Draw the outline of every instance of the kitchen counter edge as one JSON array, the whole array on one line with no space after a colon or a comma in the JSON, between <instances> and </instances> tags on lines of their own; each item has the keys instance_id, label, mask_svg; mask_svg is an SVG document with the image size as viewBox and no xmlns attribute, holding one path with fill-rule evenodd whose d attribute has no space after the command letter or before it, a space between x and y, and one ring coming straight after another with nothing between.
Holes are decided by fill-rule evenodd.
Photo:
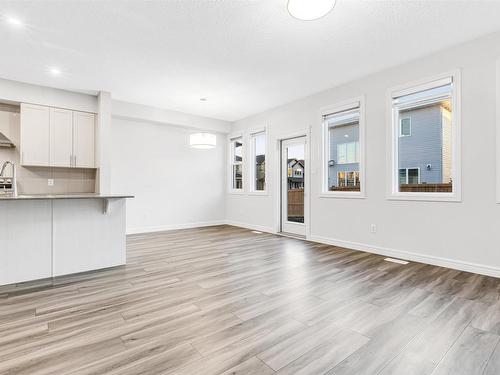
<instances>
[{"instance_id":1,"label":"kitchen counter edge","mask_svg":"<svg viewBox=\"0 0 500 375\"><path fill-rule=\"evenodd\" d=\"M16 196L6 195L4 196L0 195L0 201L19 200L46 200L69 199L117 199L134 198L134 195L118 194L52 194L54 195L46 194L33 194L31 195L20 195Z\"/></svg>"}]
</instances>

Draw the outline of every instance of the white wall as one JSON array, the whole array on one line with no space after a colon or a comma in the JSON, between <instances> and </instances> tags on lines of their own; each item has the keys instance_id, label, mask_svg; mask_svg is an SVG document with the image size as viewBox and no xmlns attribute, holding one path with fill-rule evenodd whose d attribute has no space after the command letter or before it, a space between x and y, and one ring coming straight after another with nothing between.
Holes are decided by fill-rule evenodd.
<instances>
[{"instance_id":1,"label":"white wall","mask_svg":"<svg viewBox=\"0 0 500 375\"><path fill-rule=\"evenodd\" d=\"M276 139L281 135L295 132L311 127L311 189L310 193L311 214L309 238L320 241L468 270L500 276L500 206L495 202L495 63L500 54L500 34L498 33L355 81L243 120L236 122L233 128L234 132L268 125L269 138L270 196L226 195L226 218L230 222L271 231L276 230L277 216L277 158ZM386 199L386 181L388 174L386 167L387 91L391 87L452 70L461 68L462 80L462 203L441 202L390 201ZM336 199L319 197L321 186L321 126L318 113L320 108L363 95L366 99L366 199ZM377 224L378 231L374 234L369 231L371 223Z\"/></svg>"},{"instance_id":2,"label":"white wall","mask_svg":"<svg viewBox=\"0 0 500 375\"><path fill-rule=\"evenodd\" d=\"M112 108L113 116L117 118L124 118L138 120L146 120L151 122L169 124L173 124L190 128L194 128L206 131L213 131L226 133L230 131L231 122L209 118L160 108L156 108L143 105L114 100L112 102Z\"/></svg>"},{"instance_id":3,"label":"white wall","mask_svg":"<svg viewBox=\"0 0 500 375\"><path fill-rule=\"evenodd\" d=\"M110 142L111 152L111 192L130 193L136 197L127 201L127 233L152 231L222 223L225 215L225 160L226 155L225 136L219 133L217 139L217 148L210 150L197 150L189 147L189 134L195 131L182 127L155 123L142 120L118 118L114 117L112 121Z\"/></svg>"}]
</instances>

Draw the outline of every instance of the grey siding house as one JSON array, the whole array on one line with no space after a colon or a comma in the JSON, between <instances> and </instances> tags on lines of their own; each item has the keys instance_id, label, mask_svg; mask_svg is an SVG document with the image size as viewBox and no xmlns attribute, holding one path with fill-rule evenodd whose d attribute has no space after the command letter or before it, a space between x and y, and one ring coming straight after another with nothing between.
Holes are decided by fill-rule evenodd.
<instances>
[{"instance_id":1,"label":"grey siding house","mask_svg":"<svg viewBox=\"0 0 500 375\"><path fill-rule=\"evenodd\" d=\"M415 109L400 112L399 135L398 144L399 184L446 184L451 182L451 117L449 109L442 103L438 103Z\"/></svg>"},{"instance_id":2,"label":"grey siding house","mask_svg":"<svg viewBox=\"0 0 500 375\"><path fill-rule=\"evenodd\" d=\"M329 172L328 175L328 186L330 190L333 187L345 186L347 175L351 172L356 172L357 177L357 181L348 182L359 186L359 126L358 121L334 127L329 130L330 146Z\"/></svg>"}]
</instances>

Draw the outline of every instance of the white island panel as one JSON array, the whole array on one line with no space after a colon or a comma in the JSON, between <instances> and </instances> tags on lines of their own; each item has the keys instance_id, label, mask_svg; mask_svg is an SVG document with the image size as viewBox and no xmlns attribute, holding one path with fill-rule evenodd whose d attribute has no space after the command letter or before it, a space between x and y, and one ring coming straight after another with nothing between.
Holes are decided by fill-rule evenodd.
<instances>
[{"instance_id":1,"label":"white island panel","mask_svg":"<svg viewBox=\"0 0 500 375\"><path fill-rule=\"evenodd\" d=\"M106 200L98 199L91 199L69 200L54 200L53 204L54 276L58 276L122 265L126 264L125 209L126 199L108 199L109 207L105 208Z\"/></svg>"},{"instance_id":2,"label":"white island panel","mask_svg":"<svg viewBox=\"0 0 500 375\"><path fill-rule=\"evenodd\" d=\"M0 226L0 285L9 284L51 277L52 273L51 239L52 235L52 224L51 203L48 199L38 201L0 201L0 213L2 222Z\"/></svg>"}]
</instances>

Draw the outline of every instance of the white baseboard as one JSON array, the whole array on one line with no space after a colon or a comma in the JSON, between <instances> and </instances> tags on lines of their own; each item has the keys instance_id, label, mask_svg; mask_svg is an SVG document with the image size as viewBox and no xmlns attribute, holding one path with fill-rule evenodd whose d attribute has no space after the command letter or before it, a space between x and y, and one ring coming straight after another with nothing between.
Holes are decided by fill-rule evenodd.
<instances>
[{"instance_id":1,"label":"white baseboard","mask_svg":"<svg viewBox=\"0 0 500 375\"><path fill-rule=\"evenodd\" d=\"M306 239L310 241L362 251L391 257L411 261L417 262L469 272L489 276L500 278L500 268L479 264L444 258L410 252L381 247L377 247L365 244L328 238L319 236L311 235Z\"/></svg>"},{"instance_id":2,"label":"white baseboard","mask_svg":"<svg viewBox=\"0 0 500 375\"><path fill-rule=\"evenodd\" d=\"M183 229L187 229L212 226L221 225L227 224L223 219L218 221L198 222L190 223L174 224L158 226L139 227L133 228L129 228L126 230L126 234L135 234L156 232Z\"/></svg>"},{"instance_id":3,"label":"white baseboard","mask_svg":"<svg viewBox=\"0 0 500 375\"><path fill-rule=\"evenodd\" d=\"M259 225L257 225L239 222L230 220L225 220L225 224L229 225L243 228L253 230L269 233L271 233L275 234L276 232L275 228Z\"/></svg>"}]
</instances>

